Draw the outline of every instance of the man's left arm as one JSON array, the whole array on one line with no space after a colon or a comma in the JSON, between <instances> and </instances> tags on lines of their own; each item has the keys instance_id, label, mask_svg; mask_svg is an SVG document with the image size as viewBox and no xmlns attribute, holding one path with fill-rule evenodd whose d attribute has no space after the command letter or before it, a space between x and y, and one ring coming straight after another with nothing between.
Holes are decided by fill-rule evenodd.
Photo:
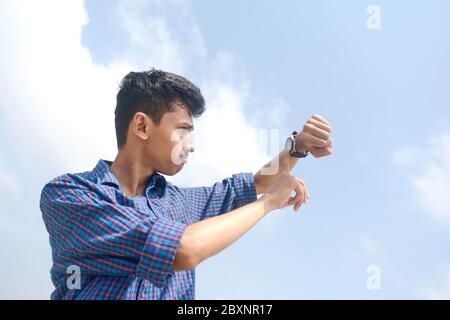
<instances>
[{"instance_id":1,"label":"man's left arm","mask_svg":"<svg viewBox=\"0 0 450 320\"><path fill-rule=\"evenodd\" d=\"M331 124L320 115L313 115L308 119L300 133L296 135L295 142L295 147L297 152L303 152L307 151L317 158L323 157L332 154L332 148L333 140L331 137ZM279 169L274 172L268 169L275 163L278 164L287 157L289 158L289 172L295 166L299 159L289 155L289 150L282 150L275 159L268 163L254 175L254 180L256 188L256 192L258 195L266 192L274 182L280 174Z\"/></svg>"}]
</instances>

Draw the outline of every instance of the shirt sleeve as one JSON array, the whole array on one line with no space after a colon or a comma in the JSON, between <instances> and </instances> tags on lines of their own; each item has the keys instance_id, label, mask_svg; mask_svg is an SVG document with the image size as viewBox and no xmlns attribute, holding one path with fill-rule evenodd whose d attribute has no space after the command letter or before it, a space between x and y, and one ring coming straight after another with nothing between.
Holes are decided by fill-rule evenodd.
<instances>
[{"instance_id":1,"label":"shirt sleeve","mask_svg":"<svg viewBox=\"0 0 450 320\"><path fill-rule=\"evenodd\" d=\"M228 212L252 202L257 199L254 177L252 173L239 173L231 175L233 177L226 178L210 187L199 187L179 188L185 199L188 210L197 222L198 221Z\"/></svg>"},{"instance_id":2,"label":"shirt sleeve","mask_svg":"<svg viewBox=\"0 0 450 320\"><path fill-rule=\"evenodd\" d=\"M65 271L69 265L75 265L80 268L82 280L83 274L120 275L132 275L140 276L148 280L158 287L162 287L173 270L173 263L183 233L187 225L181 222L158 218L130 207L121 206L107 201L102 194L68 180L59 180L48 183L42 190L40 206L49 235L53 253L54 267L58 267Z\"/></svg>"}]
</instances>

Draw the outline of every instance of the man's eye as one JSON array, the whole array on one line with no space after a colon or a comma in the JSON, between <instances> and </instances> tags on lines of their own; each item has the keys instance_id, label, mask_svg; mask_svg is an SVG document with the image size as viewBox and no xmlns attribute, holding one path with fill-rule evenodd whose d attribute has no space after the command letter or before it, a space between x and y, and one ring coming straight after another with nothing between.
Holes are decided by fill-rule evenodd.
<instances>
[{"instance_id":1,"label":"man's eye","mask_svg":"<svg viewBox=\"0 0 450 320\"><path fill-rule=\"evenodd\" d=\"M189 132L189 128L185 127L182 127L178 128L178 134L183 135L187 134Z\"/></svg>"}]
</instances>

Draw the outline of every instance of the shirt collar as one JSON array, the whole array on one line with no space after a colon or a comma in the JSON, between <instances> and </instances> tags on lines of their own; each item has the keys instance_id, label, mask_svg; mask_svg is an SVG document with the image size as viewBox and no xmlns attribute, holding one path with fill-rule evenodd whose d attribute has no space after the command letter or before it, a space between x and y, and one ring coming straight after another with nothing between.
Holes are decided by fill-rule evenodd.
<instances>
[{"instance_id":1,"label":"shirt collar","mask_svg":"<svg viewBox=\"0 0 450 320\"><path fill-rule=\"evenodd\" d=\"M102 184L112 186L121 190L120 183L114 174L111 168L112 161L100 159L97 164L94 170L98 178L99 183ZM150 198L152 194L151 192L154 188L159 198L160 196L161 198L165 191L166 185L166 181L164 177L158 173L156 171L150 178L149 182L146 188L146 195Z\"/></svg>"}]
</instances>

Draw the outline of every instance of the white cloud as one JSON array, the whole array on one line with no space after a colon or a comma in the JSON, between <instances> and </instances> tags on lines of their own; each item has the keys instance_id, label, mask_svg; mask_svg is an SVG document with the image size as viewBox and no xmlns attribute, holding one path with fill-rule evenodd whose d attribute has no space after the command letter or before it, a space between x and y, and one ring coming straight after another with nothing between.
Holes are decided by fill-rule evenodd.
<instances>
[{"instance_id":1,"label":"white cloud","mask_svg":"<svg viewBox=\"0 0 450 320\"><path fill-rule=\"evenodd\" d=\"M105 67L93 64L89 51L81 45L81 29L87 22L87 17L82 1L74 1L67 3L56 1L37 2L33 1L1 2L1 19L6 19L11 24L2 29L0 37L3 48L7 48L6 53L0 53L1 61L8 65L0 80L8 88L2 98L5 106L1 111L17 153L25 160L40 157L65 170L80 171L92 166L93 158L107 155L112 156L115 151L113 119L114 94L120 79L131 67L125 60Z\"/></svg>"},{"instance_id":2,"label":"white cloud","mask_svg":"<svg viewBox=\"0 0 450 320\"><path fill-rule=\"evenodd\" d=\"M450 225L450 135L441 135L432 138L426 146L416 146L418 147L407 146L400 148L394 155L394 163L408 174L408 179L414 191L413 197L417 203L428 215L432 220L447 227ZM440 268L439 279L435 285L420 286L416 285L414 290L420 298L431 299L450 299L450 265Z\"/></svg>"},{"instance_id":3,"label":"white cloud","mask_svg":"<svg viewBox=\"0 0 450 320\"><path fill-rule=\"evenodd\" d=\"M116 12L130 38L131 46L126 49L125 60L135 62L141 66L157 66L161 69L183 74L190 71L193 66L199 67L206 62L207 52L199 26L195 22L190 10L189 3L185 1L122 1L118 4Z\"/></svg>"},{"instance_id":4,"label":"white cloud","mask_svg":"<svg viewBox=\"0 0 450 320\"><path fill-rule=\"evenodd\" d=\"M450 135L443 135L438 137L433 138L428 146L418 148L408 147L404 147L398 150L394 156L394 163L408 172L410 181L416 195L417 200L419 204L435 221L450 224Z\"/></svg>"}]
</instances>

